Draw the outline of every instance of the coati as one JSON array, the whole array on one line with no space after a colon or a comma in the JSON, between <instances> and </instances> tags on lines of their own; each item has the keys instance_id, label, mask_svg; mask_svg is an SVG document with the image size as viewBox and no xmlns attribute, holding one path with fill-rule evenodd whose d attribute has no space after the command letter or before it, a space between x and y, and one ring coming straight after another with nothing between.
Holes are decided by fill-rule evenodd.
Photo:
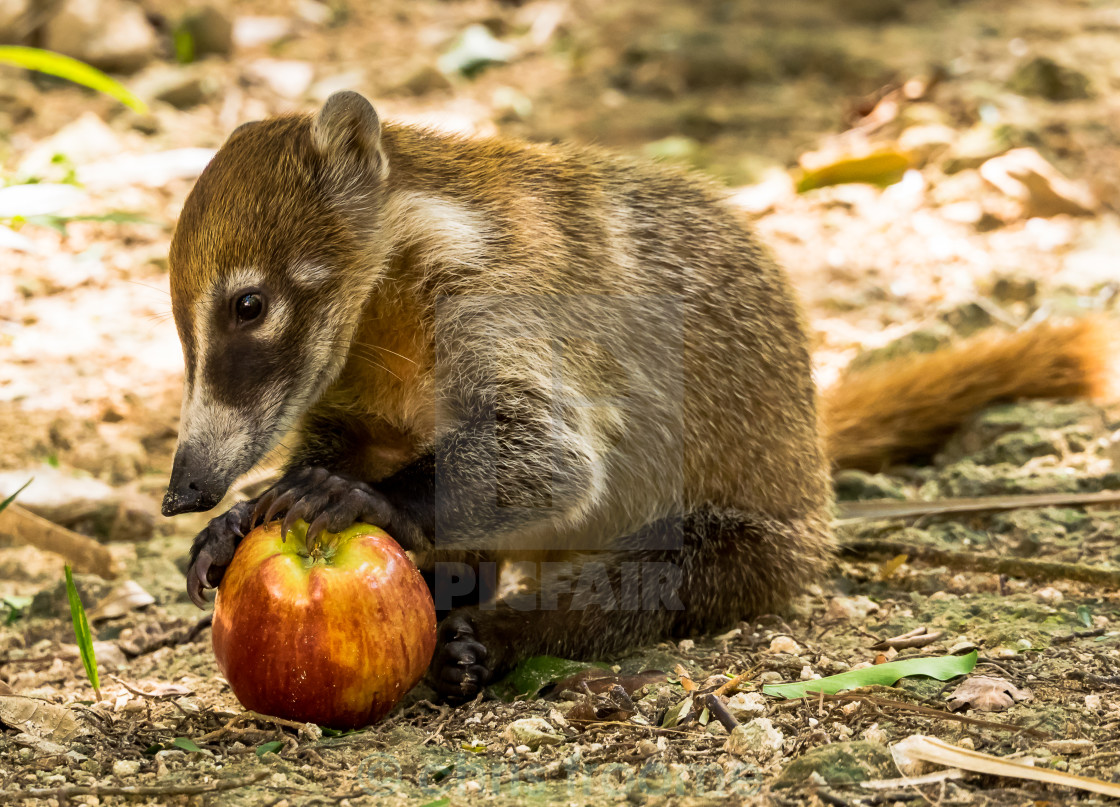
<instances>
[{"instance_id":1,"label":"coati","mask_svg":"<svg viewBox=\"0 0 1120 807\"><path fill-rule=\"evenodd\" d=\"M878 467L892 457L922 449L981 405L1003 397L1082 395L1097 390L1102 359L1092 324L1042 328L945 353L893 362L849 377L824 398L821 430L803 319L787 279L715 189L690 174L589 149L461 137L381 121L362 95L341 91L312 116L287 116L244 125L234 132L196 182L178 220L169 255L173 309L187 364L179 441L163 510L166 516L216 507L232 483L293 430L296 438L285 474L261 498L236 505L196 536L187 575L189 596L201 606L204 588L217 586L240 538L259 521L307 519L313 534L362 520L382 526L429 571L451 561L479 571L502 559L526 557L542 562L529 601L480 602L455 608L443 619L430 679L445 697L471 697L495 674L530 654L594 657L671 635L701 632L778 608L822 573L830 559L830 469L843 466Z\"/></svg>"}]
</instances>

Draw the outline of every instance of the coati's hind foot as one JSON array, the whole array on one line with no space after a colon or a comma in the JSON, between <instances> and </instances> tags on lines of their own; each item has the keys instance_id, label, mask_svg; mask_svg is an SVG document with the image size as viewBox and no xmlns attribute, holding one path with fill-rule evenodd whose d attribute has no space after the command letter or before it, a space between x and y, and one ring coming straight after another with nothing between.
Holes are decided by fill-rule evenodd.
<instances>
[{"instance_id":1,"label":"coati's hind foot","mask_svg":"<svg viewBox=\"0 0 1120 807\"><path fill-rule=\"evenodd\" d=\"M429 682L442 697L453 702L461 702L475 697L490 681L491 671L487 664L489 653L487 647L479 641L475 634L471 619L464 612L454 612L441 622L438 631L437 648L429 670Z\"/></svg>"},{"instance_id":2,"label":"coati's hind foot","mask_svg":"<svg viewBox=\"0 0 1120 807\"><path fill-rule=\"evenodd\" d=\"M186 576L187 593L193 603L202 609L206 603L204 589L216 587L220 582L228 565L232 559L237 546L246 533L252 528L252 518L255 501L246 501L237 504L224 514L212 520L196 537L191 548Z\"/></svg>"},{"instance_id":3,"label":"coati's hind foot","mask_svg":"<svg viewBox=\"0 0 1120 807\"><path fill-rule=\"evenodd\" d=\"M437 646L429 677L434 688L447 700L464 700L478 693L493 678L501 676L524 658L542 654L582 660L601 660L671 636L696 636L723 629L739 619L780 608L826 569L831 555L827 522L817 517L779 521L715 506L696 509L683 517L658 520L617 541L615 550L583 553L569 563L554 563L523 584L516 597L456 609L440 625Z\"/></svg>"}]
</instances>

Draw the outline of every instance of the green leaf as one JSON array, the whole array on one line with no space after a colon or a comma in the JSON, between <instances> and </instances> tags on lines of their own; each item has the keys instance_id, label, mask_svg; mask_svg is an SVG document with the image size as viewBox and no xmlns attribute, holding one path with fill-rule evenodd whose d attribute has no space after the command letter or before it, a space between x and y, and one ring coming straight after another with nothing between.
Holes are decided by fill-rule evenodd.
<instances>
[{"instance_id":1,"label":"green leaf","mask_svg":"<svg viewBox=\"0 0 1120 807\"><path fill-rule=\"evenodd\" d=\"M202 750L192 739L185 737L178 737L173 740L172 744L173 746L189 752L201 752Z\"/></svg>"},{"instance_id":2,"label":"green leaf","mask_svg":"<svg viewBox=\"0 0 1120 807\"><path fill-rule=\"evenodd\" d=\"M276 753L283 745L283 741L270 741L257 747L255 752L258 757L262 757L270 753Z\"/></svg>"},{"instance_id":3,"label":"green leaf","mask_svg":"<svg viewBox=\"0 0 1120 807\"><path fill-rule=\"evenodd\" d=\"M762 692L767 695L791 699L821 693L834 694L844 690L875 685L890 686L905 676L924 676L944 680L969 673L976 665L978 654L974 651L966 656L948 656L909 659L881 664L815 680L784 684L763 686Z\"/></svg>"},{"instance_id":4,"label":"green leaf","mask_svg":"<svg viewBox=\"0 0 1120 807\"><path fill-rule=\"evenodd\" d=\"M494 685L495 693L506 700L524 697L533 697L546 685L562 679L582 670L595 666L605 666L559 658L552 656L536 656L522 661L503 679Z\"/></svg>"},{"instance_id":5,"label":"green leaf","mask_svg":"<svg viewBox=\"0 0 1120 807\"><path fill-rule=\"evenodd\" d=\"M12 494L5 499L0 504L0 512L6 509L16 498L20 494L30 485L34 478L31 478Z\"/></svg>"},{"instance_id":6,"label":"green leaf","mask_svg":"<svg viewBox=\"0 0 1120 807\"><path fill-rule=\"evenodd\" d=\"M336 729L325 726L320 726L323 736L328 737L339 737L357 733L362 729L344 729L346 730Z\"/></svg>"},{"instance_id":7,"label":"green leaf","mask_svg":"<svg viewBox=\"0 0 1120 807\"><path fill-rule=\"evenodd\" d=\"M1081 623L1087 628L1092 628L1092 616L1089 609L1086 605L1082 605L1077 608L1076 613Z\"/></svg>"},{"instance_id":8,"label":"green leaf","mask_svg":"<svg viewBox=\"0 0 1120 807\"><path fill-rule=\"evenodd\" d=\"M444 797L430 802L420 807L447 807L450 803L450 797Z\"/></svg>"},{"instance_id":9,"label":"green leaf","mask_svg":"<svg viewBox=\"0 0 1120 807\"><path fill-rule=\"evenodd\" d=\"M476 754L483 753L487 750L487 746L484 744L469 744L465 743L460 746L464 750Z\"/></svg>"},{"instance_id":10,"label":"green leaf","mask_svg":"<svg viewBox=\"0 0 1120 807\"><path fill-rule=\"evenodd\" d=\"M671 728L676 726L692 711L693 703L693 698L689 695L673 707L667 710L660 725L665 728Z\"/></svg>"},{"instance_id":11,"label":"green leaf","mask_svg":"<svg viewBox=\"0 0 1120 807\"><path fill-rule=\"evenodd\" d=\"M99 680L92 637L85 611L74 583L70 566L66 564L65 569L66 587L75 635L80 654L88 679L92 686L97 700L101 700L99 685Z\"/></svg>"},{"instance_id":12,"label":"green leaf","mask_svg":"<svg viewBox=\"0 0 1120 807\"><path fill-rule=\"evenodd\" d=\"M21 617L23 610L29 606L32 601L31 597L13 595L8 597L3 598L2 602L9 610L5 620L5 624L11 624Z\"/></svg>"},{"instance_id":13,"label":"green leaf","mask_svg":"<svg viewBox=\"0 0 1120 807\"><path fill-rule=\"evenodd\" d=\"M0 62L56 76L73 82L110 96L138 112L146 113L148 109L145 103L120 83L104 73L82 62L64 55L41 49L21 46L0 46Z\"/></svg>"}]
</instances>

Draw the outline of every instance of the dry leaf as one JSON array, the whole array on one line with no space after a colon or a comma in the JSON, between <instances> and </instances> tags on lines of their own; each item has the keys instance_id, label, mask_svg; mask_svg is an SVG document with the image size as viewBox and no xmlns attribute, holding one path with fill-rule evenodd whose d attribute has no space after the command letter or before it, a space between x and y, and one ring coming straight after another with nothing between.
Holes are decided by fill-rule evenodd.
<instances>
[{"instance_id":1,"label":"dry leaf","mask_svg":"<svg viewBox=\"0 0 1120 807\"><path fill-rule=\"evenodd\" d=\"M988 712L1005 710L1016 702L1030 700L1033 696L1029 690L1019 688L1004 679L984 676L972 676L956 688L949 706L954 712L969 706L978 710Z\"/></svg>"},{"instance_id":2,"label":"dry leaf","mask_svg":"<svg viewBox=\"0 0 1120 807\"><path fill-rule=\"evenodd\" d=\"M684 669L682 665L678 664L674 668L675 675L679 678L681 686L683 687L686 692L691 692L697 689L697 685L690 677L689 673Z\"/></svg>"},{"instance_id":3,"label":"dry leaf","mask_svg":"<svg viewBox=\"0 0 1120 807\"><path fill-rule=\"evenodd\" d=\"M892 746L891 751L899 770L908 775L917 771L918 763L926 762L990 775L1033 780L1069 787L1120 798L1120 785L1093 778L1081 776L1047 768L1038 767L955 746L932 737L920 735L914 735Z\"/></svg>"},{"instance_id":4,"label":"dry leaf","mask_svg":"<svg viewBox=\"0 0 1120 807\"><path fill-rule=\"evenodd\" d=\"M19 729L29 734L59 743L64 743L81 733L81 727L74 713L65 707L35 699L12 695L14 696L0 696L0 722L10 727Z\"/></svg>"},{"instance_id":5,"label":"dry leaf","mask_svg":"<svg viewBox=\"0 0 1120 807\"><path fill-rule=\"evenodd\" d=\"M130 612L155 603L155 599L138 584L132 580L127 580L114 588L87 613L88 619L92 622L120 617Z\"/></svg>"}]
</instances>

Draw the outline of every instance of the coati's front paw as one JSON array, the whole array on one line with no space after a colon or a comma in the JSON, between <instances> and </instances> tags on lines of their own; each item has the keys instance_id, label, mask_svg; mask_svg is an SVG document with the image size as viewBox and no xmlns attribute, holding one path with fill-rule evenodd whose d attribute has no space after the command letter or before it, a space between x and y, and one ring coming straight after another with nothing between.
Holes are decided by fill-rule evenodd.
<instances>
[{"instance_id":1,"label":"coati's front paw","mask_svg":"<svg viewBox=\"0 0 1120 807\"><path fill-rule=\"evenodd\" d=\"M454 701L464 701L475 697L490 680L491 671L487 664L489 654L486 646L479 641L469 616L461 613L452 613L440 624L436 650L429 672L430 683L442 697Z\"/></svg>"},{"instance_id":2,"label":"coati's front paw","mask_svg":"<svg viewBox=\"0 0 1120 807\"><path fill-rule=\"evenodd\" d=\"M215 587L219 584L239 542L252 527L251 519L255 502L245 501L237 504L223 515L211 520L206 528L195 537L190 553L190 560L186 575L187 594L198 607L203 608L206 602L204 589Z\"/></svg>"},{"instance_id":3,"label":"coati's front paw","mask_svg":"<svg viewBox=\"0 0 1120 807\"><path fill-rule=\"evenodd\" d=\"M404 549L415 549L410 540L412 533L399 511L384 495L365 483L344 475L334 473L322 468L313 467L296 469L288 473L259 499L252 514L252 524L266 523L283 514L281 530L284 537L298 519L309 522L308 537L314 537L323 531L338 532L358 522L365 522L386 530Z\"/></svg>"}]
</instances>

